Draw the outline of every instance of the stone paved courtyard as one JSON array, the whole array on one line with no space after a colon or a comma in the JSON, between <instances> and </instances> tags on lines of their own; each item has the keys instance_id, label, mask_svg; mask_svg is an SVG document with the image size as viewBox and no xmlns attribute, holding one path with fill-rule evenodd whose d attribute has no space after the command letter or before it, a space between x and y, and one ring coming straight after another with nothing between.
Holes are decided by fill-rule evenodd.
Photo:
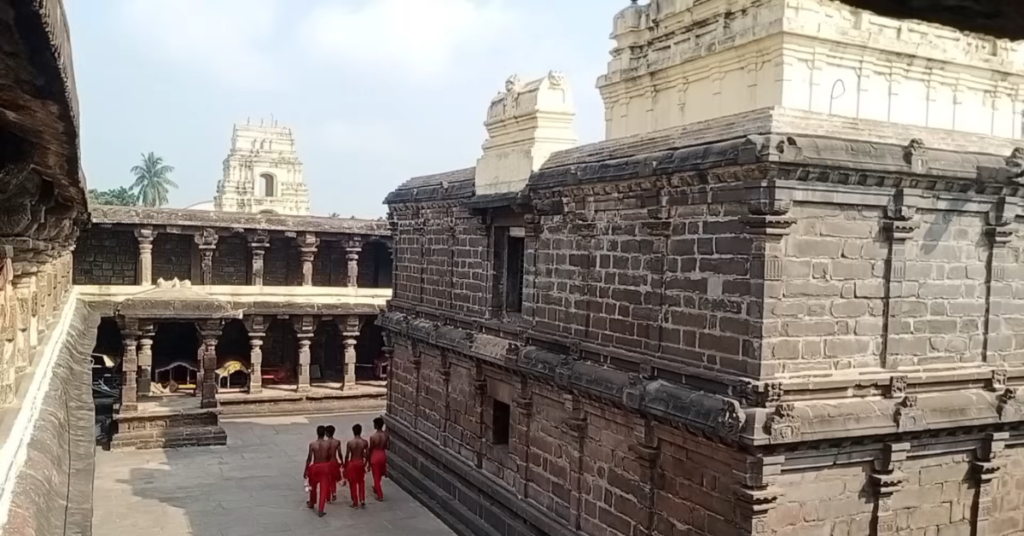
<instances>
[{"instance_id":1,"label":"stone paved courtyard","mask_svg":"<svg viewBox=\"0 0 1024 536\"><path fill-rule=\"evenodd\" d=\"M413 534L420 536L448 536L454 534L427 510L390 481L384 480L386 502L378 503L370 497L365 510L353 510L340 500L348 488L339 489L339 503L327 506L327 517L319 518L305 507L302 473L306 444L315 437L315 425L334 424L343 438L351 435L351 426L358 421L368 429L375 414L359 415L300 417L273 417L231 420L222 422L230 440L227 447L159 451L97 452L93 527L95 536L122 536L140 534L168 536L192 536L333 535L395 536Z\"/></svg>"}]
</instances>

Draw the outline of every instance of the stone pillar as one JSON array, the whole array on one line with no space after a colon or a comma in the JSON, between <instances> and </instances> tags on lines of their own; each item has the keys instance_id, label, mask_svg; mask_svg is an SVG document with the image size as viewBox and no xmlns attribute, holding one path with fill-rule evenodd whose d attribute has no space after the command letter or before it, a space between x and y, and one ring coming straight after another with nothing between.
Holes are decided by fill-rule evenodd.
<instances>
[{"instance_id":1,"label":"stone pillar","mask_svg":"<svg viewBox=\"0 0 1024 536\"><path fill-rule=\"evenodd\" d=\"M32 325L32 288L33 284L31 276L23 275L15 278L14 283L14 289L17 304L15 346L15 357L14 361L16 374L24 373L28 368L30 363L30 357L33 347L32 341L36 336L30 334L30 329Z\"/></svg>"},{"instance_id":2,"label":"stone pillar","mask_svg":"<svg viewBox=\"0 0 1024 536\"><path fill-rule=\"evenodd\" d=\"M884 316L882 366L888 369L897 369L900 364L898 355L894 355L892 350L896 345L897 340L904 335L904 330L901 326L901 321L904 317L905 299L914 299L916 295L905 295L906 254L907 242L912 239L921 222L915 221L916 208L910 204L902 189L897 189L887 209L887 219L884 223L886 234L889 239L888 269L885 275L886 282L883 306Z\"/></svg>"},{"instance_id":3,"label":"stone pillar","mask_svg":"<svg viewBox=\"0 0 1024 536\"><path fill-rule=\"evenodd\" d=\"M212 258L217 246L218 238L215 229L205 228L200 233L195 234L195 240L199 247L200 257L200 281L202 285L212 285Z\"/></svg>"},{"instance_id":4,"label":"stone pillar","mask_svg":"<svg viewBox=\"0 0 1024 536\"><path fill-rule=\"evenodd\" d=\"M994 481L1002 466L996 459L1005 447L1005 443L1009 436L1008 432L987 433L985 442L978 450L978 459L972 463L972 468L977 481L977 487L975 493L974 511L972 517L973 523L972 532L973 536L987 536L989 532L989 522L992 516Z\"/></svg>"},{"instance_id":5,"label":"stone pillar","mask_svg":"<svg viewBox=\"0 0 1024 536\"><path fill-rule=\"evenodd\" d=\"M216 377L216 344L222 329L221 322L217 321L208 321L203 324L201 332L203 349L202 357L201 400L201 408L217 408L218 404L216 396L218 387Z\"/></svg>"},{"instance_id":6,"label":"stone pillar","mask_svg":"<svg viewBox=\"0 0 1024 536\"><path fill-rule=\"evenodd\" d=\"M356 363L357 359L356 348L357 341L359 334L359 317L355 315L344 316L344 323L342 330L344 349L344 376L342 389L346 389L354 387L356 382Z\"/></svg>"},{"instance_id":7,"label":"stone pillar","mask_svg":"<svg viewBox=\"0 0 1024 536\"><path fill-rule=\"evenodd\" d=\"M251 275L250 285L254 286L263 286L264 272L264 259L265 253L270 244L269 232L260 230L250 237L249 244L252 258Z\"/></svg>"},{"instance_id":8,"label":"stone pillar","mask_svg":"<svg viewBox=\"0 0 1024 536\"><path fill-rule=\"evenodd\" d=\"M588 422L582 400L574 394L564 394L562 398L565 410L569 416L561 425L562 429L571 440L567 442L564 454L569 465L569 499L570 529L577 531L581 530L582 515L584 507L585 493L583 487L584 444L587 436L587 426Z\"/></svg>"},{"instance_id":9,"label":"stone pillar","mask_svg":"<svg viewBox=\"0 0 1024 536\"><path fill-rule=\"evenodd\" d=\"M299 248L302 265L302 286L313 286L313 263L316 254L319 241L314 233L307 233L300 234L296 239Z\"/></svg>"},{"instance_id":10,"label":"stone pillar","mask_svg":"<svg viewBox=\"0 0 1024 536\"><path fill-rule=\"evenodd\" d=\"M310 391L310 363L311 359L310 348L311 342L314 332L314 322L312 316L305 315L297 318L298 356L298 379L297 392L302 393Z\"/></svg>"},{"instance_id":11,"label":"stone pillar","mask_svg":"<svg viewBox=\"0 0 1024 536\"><path fill-rule=\"evenodd\" d=\"M892 508L891 500L894 494L900 491L907 477L901 470L902 464L906 459L910 448L910 443L886 443L884 447L882 458L875 462L875 467L870 477L873 489L876 493L872 524L874 528L872 535L881 536L897 533L897 517Z\"/></svg>"},{"instance_id":12,"label":"stone pillar","mask_svg":"<svg viewBox=\"0 0 1024 536\"><path fill-rule=\"evenodd\" d=\"M146 286L152 285L152 258L153 242L156 234L151 226L144 226L135 230L135 235L138 241L139 256L138 263L138 284Z\"/></svg>"},{"instance_id":13,"label":"stone pillar","mask_svg":"<svg viewBox=\"0 0 1024 536\"><path fill-rule=\"evenodd\" d=\"M262 347L265 334L264 318L260 315L255 315L247 321L249 331L250 343L250 380L248 392L251 394L258 394L262 392Z\"/></svg>"},{"instance_id":14,"label":"stone pillar","mask_svg":"<svg viewBox=\"0 0 1024 536\"><path fill-rule=\"evenodd\" d=\"M362 242L353 240L346 243L347 277L347 287L358 287L358 261L362 248Z\"/></svg>"},{"instance_id":15,"label":"stone pillar","mask_svg":"<svg viewBox=\"0 0 1024 536\"><path fill-rule=\"evenodd\" d=\"M141 322L140 329L141 336L139 340L138 365L138 391L140 397L147 397L151 395L152 370L152 346L155 335L155 325L151 322Z\"/></svg>"},{"instance_id":16,"label":"stone pillar","mask_svg":"<svg viewBox=\"0 0 1024 536\"><path fill-rule=\"evenodd\" d=\"M137 383L138 366L137 347L137 339L138 333L131 325L127 325L122 332L124 347L124 355L122 361L121 413L131 413L137 411L138 388Z\"/></svg>"},{"instance_id":17,"label":"stone pillar","mask_svg":"<svg viewBox=\"0 0 1024 536\"><path fill-rule=\"evenodd\" d=\"M0 408L13 404L15 396L15 340L17 307L17 301L13 291L12 279L13 275L13 266L11 258L14 249L9 246L0 246Z\"/></svg>"},{"instance_id":18,"label":"stone pillar","mask_svg":"<svg viewBox=\"0 0 1024 536\"><path fill-rule=\"evenodd\" d=\"M987 224L985 232L990 248L986 261L986 277L985 299L989 305L984 322L984 341L981 358L984 362L998 366L1006 361L1007 354L1012 353L1014 349L1014 333L1003 324L1002 316L1013 313L1016 306L1013 288L1013 271L1017 260L1012 247L1008 247L1016 234L1017 228L1015 221L1020 212L1020 207L1002 195L987 215Z\"/></svg>"}]
</instances>

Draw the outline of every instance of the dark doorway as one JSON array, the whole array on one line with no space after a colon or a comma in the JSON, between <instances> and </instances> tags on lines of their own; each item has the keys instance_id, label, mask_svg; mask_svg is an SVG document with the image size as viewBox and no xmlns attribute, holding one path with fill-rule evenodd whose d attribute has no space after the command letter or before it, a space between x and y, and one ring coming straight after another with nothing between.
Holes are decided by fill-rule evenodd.
<instances>
[{"instance_id":1,"label":"dark doorway","mask_svg":"<svg viewBox=\"0 0 1024 536\"><path fill-rule=\"evenodd\" d=\"M196 325L191 322L164 322L157 325L152 347L154 382L171 392L175 392L179 389L193 389L198 381L200 338Z\"/></svg>"},{"instance_id":2,"label":"dark doorway","mask_svg":"<svg viewBox=\"0 0 1024 536\"><path fill-rule=\"evenodd\" d=\"M121 331L116 321L113 317L103 317L97 329L97 335L95 344L92 353L107 356L118 363L124 354L124 346Z\"/></svg>"},{"instance_id":3,"label":"dark doorway","mask_svg":"<svg viewBox=\"0 0 1024 536\"><path fill-rule=\"evenodd\" d=\"M341 332L336 321L332 320L321 320L318 324L311 345L311 364L310 371L311 383L322 382L341 382L344 378L343 356L344 352Z\"/></svg>"},{"instance_id":4,"label":"dark doorway","mask_svg":"<svg viewBox=\"0 0 1024 536\"><path fill-rule=\"evenodd\" d=\"M380 240L372 240L364 244L358 261L359 271L357 283L360 288L392 288L392 253L388 244Z\"/></svg>"},{"instance_id":5,"label":"dark doorway","mask_svg":"<svg viewBox=\"0 0 1024 536\"><path fill-rule=\"evenodd\" d=\"M356 349L357 358L356 371L356 377L358 381L376 380L376 360L381 354L383 346L383 330L375 323L375 317L364 317L357 342Z\"/></svg>"},{"instance_id":6,"label":"dark doorway","mask_svg":"<svg viewBox=\"0 0 1024 536\"><path fill-rule=\"evenodd\" d=\"M224 377L218 374L217 381L220 388L243 388L247 386L249 381L249 372L251 367L250 356L250 349L248 331L241 320L233 319L226 323L216 346L218 373L224 373Z\"/></svg>"},{"instance_id":7,"label":"dark doorway","mask_svg":"<svg viewBox=\"0 0 1024 536\"><path fill-rule=\"evenodd\" d=\"M270 383L289 384L297 383L298 377L298 341L296 332L291 322L285 319L274 319L268 327L263 348L263 356L262 373L265 381Z\"/></svg>"}]
</instances>

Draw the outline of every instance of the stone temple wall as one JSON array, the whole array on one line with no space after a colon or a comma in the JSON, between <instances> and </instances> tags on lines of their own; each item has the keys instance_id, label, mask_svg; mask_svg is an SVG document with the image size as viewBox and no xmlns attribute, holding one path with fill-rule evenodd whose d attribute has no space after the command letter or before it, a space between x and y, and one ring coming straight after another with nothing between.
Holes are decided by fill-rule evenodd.
<instances>
[{"instance_id":1,"label":"stone temple wall","mask_svg":"<svg viewBox=\"0 0 1024 536\"><path fill-rule=\"evenodd\" d=\"M388 413L395 446L395 480L425 493L470 534L710 535L1012 535L1024 530L1024 491L1017 467L1024 463L1024 409L1017 397L1024 384L1024 201L1024 149L1005 157L925 147L919 138L902 145L793 134L741 135L693 145L669 132L649 153L632 141L554 155L557 162L532 174L525 191L502 198L475 195L472 174L414 178L389 196L395 253L395 294L380 322L390 337L393 358ZM514 233L524 241L522 308L510 309L507 255L501 242Z\"/></svg>"},{"instance_id":2,"label":"stone temple wall","mask_svg":"<svg viewBox=\"0 0 1024 536\"><path fill-rule=\"evenodd\" d=\"M74 284L115 285L137 285L138 254L138 241L130 231L121 231L109 229L96 228L83 231L74 252Z\"/></svg>"},{"instance_id":3,"label":"stone temple wall","mask_svg":"<svg viewBox=\"0 0 1024 536\"><path fill-rule=\"evenodd\" d=\"M71 297L76 302L66 307L53 335L61 339L55 346L56 355L52 367L52 378L42 400L39 416L33 427L30 438L25 446L26 458L14 484L11 508L6 525L0 527L0 532L7 536L69 535L88 536L92 533L92 504L95 442L94 423L94 406L91 389L91 372L89 355L95 343L95 334L100 318L88 305Z\"/></svg>"}]
</instances>

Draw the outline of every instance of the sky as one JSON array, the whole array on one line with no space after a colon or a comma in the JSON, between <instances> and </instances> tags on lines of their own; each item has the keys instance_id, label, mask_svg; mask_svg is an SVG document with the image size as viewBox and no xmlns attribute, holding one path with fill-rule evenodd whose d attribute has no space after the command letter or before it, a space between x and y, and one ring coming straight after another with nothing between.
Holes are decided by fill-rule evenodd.
<instances>
[{"instance_id":1,"label":"sky","mask_svg":"<svg viewBox=\"0 0 1024 536\"><path fill-rule=\"evenodd\" d=\"M131 184L130 168L151 150L176 168L172 176L180 188L170 193L170 207L183 207L213 198L230 143L232 124L271 117L292 128L310 192L312 213L375 218L386 215L383 197L407 178L475 165L487 133L482 125L489 102L514 72L524 80L539 78L551 70L563 71L571 84L577 112L576 129L581 143L603 140L603 106L594 82L607 68L613 14L628 5L628 0L66 0L81 113L82 156L89 188L107 189Z\"/></svg>"}]
</instances>

